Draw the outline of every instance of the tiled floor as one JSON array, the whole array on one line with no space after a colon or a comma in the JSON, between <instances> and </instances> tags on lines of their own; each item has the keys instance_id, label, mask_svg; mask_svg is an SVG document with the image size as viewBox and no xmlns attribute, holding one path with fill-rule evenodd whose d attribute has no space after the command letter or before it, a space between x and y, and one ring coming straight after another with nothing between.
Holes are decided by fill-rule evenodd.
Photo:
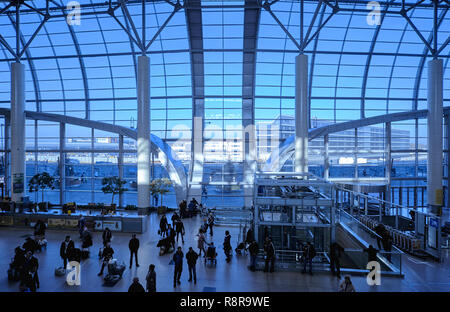
<instances>
[{"instance_id":1,"label":"tiled floor","mask_svg":"<svg viewBox=\"0 0 450 312\"><path fill-rule=\"evenodd\" d=\"M144 283L149 264L155 264L157 275L157 290L166 292L181 291L191 292L214 291L236 291L240 292L253 291L337 291L339 283L337 279L325 273L318 273L312 276L301 274L297 272L276 272L271 274L262 272L252 272L247 269L248 259L244 256L233 256L231 263L227 264L221 247L225 230L230 230L232 237L232 246L236 247L238 228L234 227L227 228L219 226L215 228L214 242L218 249L219 254L217 267L207 267L200 261L197 265L197 284L187 283L188 275L186 263L182 275L182 283L178 288L173 289L173 266L168 264L172 255L159 256L156 244L159 238L157 234L157 227L159 223L159 217L155 214L148 217L149 229L146 233L138 236L141 242L141 247L139 253L141 267L128 269L129 259L128 244L131 234L114 233L112 245L115 251L115 258L125 261L127 266L122 279L113 287L103 287L103 279L97 276L100 266L97 254L101 244L101 233L94 233L94 245L92 249L92 257L84 261L81 266L81 286L67 286L64 277L55 277L54 272L55 267L62 266L62 261L59 256L59 246L67 233L56 231L47 231L46 237L49 242L48 249L37 255L40 264L39 273L42 287L37 291L69 291L73 292L82 291L126 291L135 275ZM443 263L427 262L405 255L403 259L404 278L390 277L382 277L381 286L368 286L364 276L353 276L352 279L357 291L450 291L450 268L448 264L448 249ZM0 259L0 291L18 291L18 283L8 282L6 272L15 247L23 243L25 234L31 234L32 230L22 230L6 228L0 228L0 248L2 255ZM181 244L185 254L190 246L195 248L197 244L195 235L200 224L200 218L184 220L187 235L185 240L185 244ZM76 232L68 232L75 240L77 246L81 246ZM208 236L208 242L212 239Z\"/></svg>"}]
</instances>

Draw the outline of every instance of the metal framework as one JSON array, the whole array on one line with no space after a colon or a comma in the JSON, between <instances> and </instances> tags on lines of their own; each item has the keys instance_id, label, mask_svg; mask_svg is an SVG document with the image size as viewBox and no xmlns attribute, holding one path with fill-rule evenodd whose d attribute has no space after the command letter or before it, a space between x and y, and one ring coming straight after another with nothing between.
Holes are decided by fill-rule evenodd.
<instances>
[{"instance_id":1,"label":"metal framework","mask_svg":"<svg viewBox=\"0 0 450 312\"><path fill-rule=\"evenodd\" d=\"M291 0L246 0L241 4L218 4L199 0L171 1L127 0L93 2L80 5L82 17L94 17L98 23L106 53L85 52L76 27L68 25L67 32L72 40L75 53L57 55L57 43L51 40L52 35L46 30L48 21L67 19L69 11L57 1L46 0L44 7L35 7L27 1L11 1L0 8L0 16L6 15L15 31L15 45L11 44L11 39L4 33L0 34L0 46L6 56L0 62L27 61L33 82L35 98L31 103L35 103L37 112L42 112L42 102L61 102L65 105L62 113L66 114L66 102L84 102L84 116L86 120L92 119L92 101L110 101L113 105L113 124L118 123L116 119L116 101L136 100L135 95L127 96L113 91L120 86L115 82L113 57L132 56L136 78L136 55L152 55L189 53L191 94L180 95L171 93L165 79L165 96L152 96L151 100L160 99L192 98L192 133L191 142L193 147L188 180L188 188L193 184L203 184L203 153L204 141L203 134L205 111L205 52L238 52L242 54L242 80L240 84L242 92L242 125L244 129L257 122L255 101L259 98L293 99L280 90L279 95L260 96L257 91L258 57L259 53L312 54L312 61L309 76L309 99L314 100L334 100L334 122L339 121L335 113L340 110L335 101L342 100L360 100L360 118L373 122L378 119L366 118L368 101L391 101L412 101L412 109L417 110L423 98L419 98L423 70L428 57L449 59L450 55L444 54L450 42L447 29L440 34L440 30L445 23L450 6L448 1L430 0L413 1L397 0L380 1L381 23L375 28L368 51L354 51L344 50L344 46L335 50L321 46L321 33L333 27L329 24L341 14L362 14L368 12L367 5L370 1L342 0L317 0L300 1L300 36L294 33L292 25L286 23L282 17L283 10L277 7ZM201 17L207 10L243 10L243 47L205 48L204 24ZM338 79L342 73L342 57L353 56L366 56L359 97L343 97L338 94ZM419 59L412 97L397 97L390 94L396 60L401 56ZM317 95L314 91L313 81L318 81L316 57L321 55L339 55L338 72L335 81L334 96ZM86 61L101 56L107 57L113 96L101 98L93 96L93 83L89 81ZM166 49L161 45L161 51L152 48L152 44L159 39L179 11L184 11L187 32L188 48ZM389 56L394 57L389 79L388 96L374 97L368 94L371 67L375 56ZM59 99L43 99L42 94L46 92L41 86L35 63L55 58L63 97ZM388 16L399 16L406 23L396 51L380 51L376 49L379 36L385 26L382 21ZM66 96L66 90L63 81L64 77L59 62L73 58L78 60L84 96L70 98ZM265 11L282 31L295 48L267 47L257 45L266 34L259 29L264 26L261 17ZM126 34L129 51L109 51L105 31L109 30L101 26L101 18L113 18L117 27ZM253 157L256 152L256 139L244 133L244 156L246 183L251 184L255 166ZM152 14L147 11L150 3L154 5L168 4L171 9L153 34L149 37L146 17ZM420 52L399 50L407 27L413 30L424 49ZM49 55L33 55L33 42L41 32L45 32L52 49ZM428 37L415 20L414 12L420 9L429 11L432 22L432 28ZM38 14L40 19L30 36L24 36L21 26L21 15ZM139 26L130 9L140 7L142 18ZM422 111L416 111L415 119L421 118ZM189 190L189 196L197 196L197 192ZM351 34L343 42L352 42ZM237 97L234 95L221 95L220 97ZM9 102L0 99L0 105ZM168 66L163 58L164 69ZM350 29L350 20L345 31ZM316 128L310 134L318 133Z\"/></svg>"}]
</instances>

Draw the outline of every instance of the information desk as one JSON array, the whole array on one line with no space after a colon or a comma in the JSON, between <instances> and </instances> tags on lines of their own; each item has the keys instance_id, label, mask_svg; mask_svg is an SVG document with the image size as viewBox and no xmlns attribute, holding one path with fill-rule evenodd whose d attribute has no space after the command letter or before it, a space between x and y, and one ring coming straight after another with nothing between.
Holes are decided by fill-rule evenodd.
<instances>
[{"instance_id":1,"label":"information desk","mask_svg":"<svg viewBox=\"0 0 450 312\"><path fill-rule=\"evenodd\" d=\"M114 215L101 215L100 213L84 211L78 211L70 215L61 213L61 210L49 210L49 212L24 212L20 213L4 212L0 212L0 226L28 227L32 227L35 225L36 221L40 219L46 223L49 229L74 230L78 230L78 221L83 215L86 221L86 225L90 231L102 231L107 227L112 231L118 232L135 233L144 233L146 230L146 221L144 216L140 216L136 214L124 212L119 212Z\"/></svg>"}]
</instances>

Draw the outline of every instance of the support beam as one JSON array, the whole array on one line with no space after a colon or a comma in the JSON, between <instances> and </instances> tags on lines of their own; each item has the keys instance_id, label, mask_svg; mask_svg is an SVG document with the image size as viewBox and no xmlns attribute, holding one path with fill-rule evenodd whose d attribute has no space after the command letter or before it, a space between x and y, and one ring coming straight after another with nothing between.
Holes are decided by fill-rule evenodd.
<instances>
[{"instance_id":1,"label":"support beam","mask_svg":"<svg viewBox=\"0 0 450 312\"><path fill-rule=\"evenodd\" d=\"M295 63L295 146L294 169L295 173L308 173L308 139L309 117L308 110L309 112L308 95L308 55L300 54L296 56Z\"/></svg>"},{"instance_id":2,"label":"support beam","mask_svg":"<svg viewBox=\"0 0 450 312\"><path fill-rule=\"evenodd\" d=\"M124 159L123 155L124 139L123 135L119 135L119 145L118 164L118 169L119 179L123 180L124 176L123 159ZM121 193L119 195L119 207L123 207L124 205L124 195L125 194Z\"/></svg>"},{"instance_id":3,"label":"support beam","mask_svg":"<svg viewBox=\"0 0 450 312\"><path fill-rule=\"evenodd\" d=\"M150 175L150 60L148 56L142 55L138 57L137 97L138 113L137 133L138 131L137 146L137 180L138 202L138 209L145 209L150 207L150 195L149 191Z\"/></svg>"},{"instance_id":4,"label":"support beam","mask_svg":"<svg viewBox=\"0 0 450 312\"><path fill-rule=\"evenodd\" d=\"M254 117L254 105L256 61L257 54L256 52L257 46L260 16L260 8L246 8L244 11L244 40L243 44L244 52L243 56L244 60L243 64L242 87L242 108L243 118L242 118L244 157L244 206L250 208L253 202L253 197L254 175L257 165L256 161L257 157L256 132ZM257 5L257 0L246 0L245 3L250 6Z\"/></svg>"},{"instance_id":5,"label":"support beam","mask_svg":"<svg viewBox=\"0 0 450 312\"><path fill-rule=\"evenodd\" d=\"M25 188L25 114L24 110L25 106L25 66L20 63L16 62L11 64L11 179L12 201L19 202L26 193Z\"/></svg>"},{"instance_id":6,"label":"support beam","mask_svg":"<svg viewBox=\"0 0 450 312\"><path fill-rule=\"evenodd\" d=\"M65 151L66 124L64 123L60 123L59 152L59 176L60 199L60 203L62 206L65 202L65 188L66 184L65 167L65 154L64 149Z\"/></svg>"},{"instance_id":7,"label":"support beam","mask_svg":"<svg viewBox=\"0 0 450 312\"><path fill-rule=\"evenodd\" d=\"M194 197L200 204L202 197L203 167L204 160L203 151L204 108L205 101L204 88L204 61L203 38L202 9L200 0L189 0L188 4L189 8L185 7L185 13L189 42L189 49L191 64L192 98L193 103L192 118L191 160L188 181L188 198Z\"/></svg>"},{"instance_id":8,"label":"support beam","mask_svg":"<svg viewBox=\"0 0 450 312\"><path fill-rule=\"evenodd\" d=\"M442 127L443 109L443 61L440 59L435 59L428 62L428 106L427 139L428 143L427 176L427 199L428 207L435 213L440 215L443 202L442 180L443 178L443 158L442 135L443 131Z\"/></svg>"},{"instance_id":9,"label":"support beam","mask_svg":"<svg viewBox=\"0 0 450 312\"><path fill-rule=\"evenodd\" d=\"M385 124L386 128L386 134L385 157L385 169L386 167L385 177L387 182L386 191L386 200L388 203L387 209L391 208L390 204L391 200L391 181L392 163L391 158L392 160L391 150L392 152L391 141L392 141L391 134L391 124L392 123L388 122Z\"/></svg>"},{"instance_id":10,"label":"support beam","mask_svg":"<svg viewBox=\"0 0 450 312\"><path fill-rule=\"evenodd\" d=\"M327 180L329 179L329 137L330 136L326 135L324 137L324 179Z\"/></svg>"}]
</instances>

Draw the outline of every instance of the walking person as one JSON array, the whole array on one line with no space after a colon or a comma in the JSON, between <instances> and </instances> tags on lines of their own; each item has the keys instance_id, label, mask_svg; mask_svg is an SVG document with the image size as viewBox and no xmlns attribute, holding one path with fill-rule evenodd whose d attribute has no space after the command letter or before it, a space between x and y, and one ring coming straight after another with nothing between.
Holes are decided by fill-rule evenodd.
<instances>
[{"instance_id":1,"label":"walking person","mask_svg":"<svg viewBox=\"0 0 450 312\"><path fill-rule=\"evenodd\" d=\"M250 269L251 271L255 271L256 270L256 266L257 256L259 252L259 248L258 244L254 239L250 244L248 248L250 253Z\"/></svg>"},{"instance_id":2,"label":"walking person","mask_svg":"<svg viewBox=\"0 0 450 312\"><path fill-rule=\"evenodd\" d=\"M174 212L174 213L171 218L172 222L172 226L175 227L176 222L181 219L177 212Z\"/></svg>"},{"instance_id":3,"label":"walking person","mask_svg":"<svg viewBox=\"0 0 450 312\"><path fill-rule=\"evenodd\" d=\"M184 255L181 247L178 247L177 252L174 253L173 257L173 261L175 266L174 271L174 278L173 283L175 288L177 284L177 282L179 286L181 284L180 280L183 266L183 259Z\"/></svg>"},{"instance_id":4,"label":"walking person","mask_svg":"<svg viewBox=\"0 0 450 312\"><path fill-rule=\"evenodd\" d=\"M192 247L189 247L189 250L186 255L187 263L188 263L189 277L188 282L191 282L193 276L194 284L196 284L196 263L199 256L193 249Z\"/></svg>"},{"instance_id":5,"label":"walking person","mask_svg":"<svg viewBox=\"0 0 450 312\"><path fill-rule=\"evenodd\" d=\"M102 254L102 259L103 259L102 263L101 270L98 274L98 276L104 275L103 274L103 273L105 266L107 266L109 262L112 258L114 253L114 251L111 247L111 246L110 242L107 242Z\"/></svg>"},{"instance_id":6,"label":"walking person","mask_svg":"<svg viewBox=\"0 0 450 312\"><path fill-rule=\"evenodd\" d=\"M340 271L340 259L344 250L337 242L333 242L330 247L330 264L332 275L337 275L338 280L339 279L341 278Z\"/></svg>"},{"instance_id":7,"label":"walking person","mask_svg":"<svg viewBox=\"0 0 450 312\"><path fill-rule=\"evenodd\" d=\"M143 286L139 283L139 279L138 277L134 277L133 279L133 283L130 286L128 290L129 293L132 293L137 292L137 293L141 292L145 292L145 290Z\"/></svg>"},{"instance_id":8,"label":"walking person","mask_svg":"<svg viewBox=\"0 0 450 312\"><path fill-rule=\"evenodd\" d=\"M210 211L207 222L210 232L210 235L213 236L213 227L215 219L213 213L211 212Z\"/></svg>"},{"instance_id":9,"label":"walking person","mask_svg":"<svg viewBox=\"0 0 450 312\"><path fill-rule=\"evenodd\" d=\"M65 240L61 243L60 250L60 256L63 260L63 268L66 269L68 260L72 254L73 250L75 247L74 243L71 239L69 235L68 234L65 238Z\"/></svg>"},{"instance_id":10,"label":"walking person","mask_svg":"<svg viewBox=\"0 0 450 312\"><path fill-rule=\"evenodd\" d=\"M155 266L156 265L153 264L149 265L149 270L146 277L146 288L148 292L156 292L156 277Z\"/></svg>"},{"instance_id":11,"label":"walking person","mask_svg":"<svg viewBox=\"0 0 450 312\"><path fill-rule=\"evenodd\" d=\"M163 237L164 237L168 234L167 233L168 222L166 217L165 214L163 214L160 220L160 227L159 234Z\"/></svg>"},{"instance_id":12,"label":"walking person","mask_svg":"<svg viewBox=\"0 0 450 312\"><path fill-rule=\"evenodd\" d=\"M229 263L231 260L231 253L232 249L231 242L231 236L228 230L226 231L225 232L225 236L223 246L224 252L226 257L226 261Z\"/></svg>"},{"instance_id":13,"label":"walking person","mask_svg":"<svg viewBox=\"0 0 450 312\"><path fill-rule=\"evenodd\" d=\"M270 273L274 272L275 253L275 249L272 241L270 237L266 237L266 242L264 247L265 255L265 265L264 272L270 272ZM269 262L270 264L270 271L269 268Z\"/></svg>"},{"instance_id":14,"label":"walking person","mask_svg":"<svg viewBox=\"0 0 450 312\"><path fill-rule=\"evenodd\" d=\"M136 267L139 267L138 260L138 251L140 244L139 239L136 238L136 234L132 234L132 237L129 242L130 258L130 269L132 268L132 264L133 256L134 254L135 259Z\"/></svg>"},{"instance_id":15,"label":"walking person","mask_svg":"<svg viewBox=\"0 0 450 312\"><path fill-rule=\"evenodd\" d=\"M199 255L200 257L203 250L203 256L206 257L206 252L205 247L206 239L204 234L202 230L203 229L200 229L198 235L197 234L198 239L198 243Z\"/></svg>"},{"instance_id":16,"label":"walking person","mask_svg":"<svg viewBox=\"0 0 450 312\"><path fill-rule=\"evenodd\" d=\"M351 281L350 276L346 275L348 276L345 276L344 281L341 283L339 291L342 292L356 292L356 291Z\"/></svg>"},{"instance_id":17,"label":"walking person","mask_svg":"<svg viewBox=\"0 0 450 312\"><path fill-rule=\"evenodd\" d=\"M182 223L181 219L177 219L174 224L176 233L176 240L178 244L179 235L181 234L182 243L184 244L184 240L185 230L183 222Z\"/></svg>"},{"instance_id":18,"label":"walking person","mask_svg":"<svg viewBox=\"0 0 450 312\"><path fill-rule=\"evenodd\" d=\"M103 242L104 247L106 247L107 243L110 243L112 240L112 233L111 231L107 226L103 232L102 236Z\"/></svg>"},{"instance_id":19,"label":"walking person","mask_svg":"<svg viewBox=\"0 0 450 312\"><path fill-rule=\"evenodd\" d=\"M365 249L363 249L363 252L366 252L368 255L368 262L375 261L377 261L377 256L378 250L376 249L371 245L369 245L369 247Z\"/></svg>"},{"instance_id":20,"label":"walking person","mask_svg":"<svg viewBox=\"0 0 450 312\"><path fill-rule=\"evenodd\" d=\"M167 233L169 239L170 245L171 245L174 250L175 248L175 239L176 235L175 230L170 224L168 224Z\"/></svg>"},{"instance_id":21,"label":"walking person","mask_svg":"<svg viewBox=\"0 0 450 312\"><path fill-rule=\"evenodd\" d=\"M20 283L19 288L23 291L27 290L34 291L39 287L39 280L37 270L39 266L38 259L33 256L33 251L27 251L24 257L24 261L22 266L22 270L20 274Z\"/></svg>"},{"instance_id":22,"label":"walking person","mask_svg":"<svg viewBox=\"0 0 450 312\"><path fill-rule=\"evenodd\" d=\"M307 242L303 249L304 261L304 268L302 272L302 273L306 273L306 269L307 263L309 266L309 274L313 275L312 270L312 261L315 256L316 256L316 252L314 246L310 243L312 242Z\"/></svg>"}]
</instances>

